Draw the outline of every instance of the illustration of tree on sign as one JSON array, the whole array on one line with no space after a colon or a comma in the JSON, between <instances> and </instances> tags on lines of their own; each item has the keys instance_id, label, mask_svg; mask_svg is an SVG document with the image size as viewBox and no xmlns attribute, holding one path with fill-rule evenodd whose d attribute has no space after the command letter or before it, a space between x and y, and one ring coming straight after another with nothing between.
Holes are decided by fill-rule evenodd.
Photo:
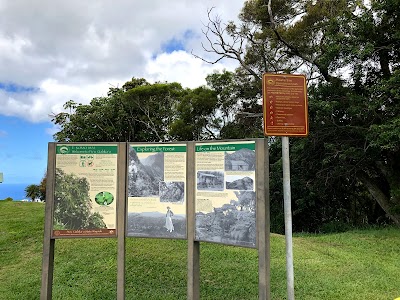
<instances>
[{"instance_id":1,"label":"illustration of tree on sign","mask_svg":"<svg viewBox=\"0 0 400 300\"><path fill-rule=\"evenodd\" d=\"M67 174L60 169L56 169L55 197L54 210L54 229L69 229L73 230L78 229L91 229L106 228L103 218L99 213L91 213L92 204L89 195L89 184L86 178L77 176L74 174Z\"/></svg>"}]
</instances>

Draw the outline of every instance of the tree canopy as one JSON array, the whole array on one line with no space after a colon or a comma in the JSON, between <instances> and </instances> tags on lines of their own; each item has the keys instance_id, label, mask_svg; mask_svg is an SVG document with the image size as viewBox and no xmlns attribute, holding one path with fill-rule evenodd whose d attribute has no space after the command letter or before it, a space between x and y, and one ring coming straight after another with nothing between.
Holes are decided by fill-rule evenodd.
<instances>
[{"instance_id":1,"label":"tree canopy","mask_svg":"<svg viewBox=\"0 0 400 300\"><path fill-rule=\"evenodd\" d=\"M40 190L38 185L32 184L30 185L28 185L25 189L25 194L27 198L31 199L32 202L36 201L34 200L40 197Z\"/></svg>"},{"instance_id":2,"label":"tree canopy","mask_svg":"<svg viewBox=\"0 0 400 300\"><path fill-rule=\"evenodd\" d=\"M203 45L205 51L214 53L217 57L212 63L225 59L236 59L240 66L233 72L224 71L211 74L207 77L207 85L193 89L185 89L178 83L149 83L144 79L133 78L120 88L112 88L106 97L94 98L88 106L69 101L64 106L69 111L54 116L53 122L62 128L55 136L58 141L84 142L107 141L168 141L262 137L261 77L264 72L306 74L308 80L309 122L310 133L308 138L290 139L293 206L293 222L295 230L318 231L339 224L357 225L373 223L393 222L400 226L400 10L400 0L334 0L247 0L240 13L238 22L224 21L209 10L209 21L203 31L210 44ZM271 187L272 215L275 228L283 225L282 210L280 140L270 136Z\"/></svg>"},{"instance_id":3,"label":"tree canopy","mask_svg":"<svg viewBox=\"0 0 400 300\"><path fill-rule=\"evenodd\" d=\"M219 57L236 59L241 65L235 74L240 74L249 81L259 82L264 72L285 73L307 73L309 85L310 135L307 139L293 139L291 153L294 176L302 188L295 203L294 218L317 219L346 220L353 205L363 209L366 216L373 217L375 212L361 200L372 196L391 220L400 226L400 158L399 147L400 143L399 62L400 31L399 10L400 0L345 1L318 1L248 0L240 13L240 23L230 22L224 24L219 17L213 17L211 10L205 34L211 43L203 49L216 53ZM272 172L279 173L279 142L273 142L272 147ZM346 211L343 219L339 207ZM313 216L308 213L318 214Z\"/></svg>"},{"instance_id":4,"label":"tree canopy","mask_svg":"<svg viewBox=\"0 0 400 300\"><path fill-rule=\"evenodd\" d=\"M106 228L106 225L103 220L103 216L96 212L95 213L91 212L92 205L92 201L89 196L89 184L86 178L77 176L73 174L65 174L62 170L58 169L56 171L54 214L53 216L55 229L91 229Z\"/></svg>"}]
</instances>

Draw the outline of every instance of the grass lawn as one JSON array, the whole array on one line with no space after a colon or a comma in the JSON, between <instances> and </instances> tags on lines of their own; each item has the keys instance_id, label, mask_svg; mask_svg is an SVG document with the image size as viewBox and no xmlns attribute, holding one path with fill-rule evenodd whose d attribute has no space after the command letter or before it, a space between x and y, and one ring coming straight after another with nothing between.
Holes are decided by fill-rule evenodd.
<instances>
[{"instance_id":1,"label":"grass lawn","mask_svg":"<svg viewBox=\"0 0 400 300\"><path fill-rule=\"evenodd\" d=\"M325 235L296 234L293 238L294 250L295 291L296 299L315 300L329 299L340 300L363 299L380 300L392 300L400 296L400 229L386 228ZM41 262L43 235L44 205L40 203L29 203L0 201L0 300L12 300L39 299L41 281ZM55 264L53 286L53 299L71 300L84 299L103 299L108 300L116 298L116 267L117 247L116 239L66 239L56 241L55 250ZM187 242L180 240L166 240L127 238L126 253L126 299L160 299L167 300L186 299ZM206 243L201 243L201 299L258 299L257 250ZM271 238L271 281L272 299L286 299L285 248L284 236L273 234Z\"/></svg>"}]
</instances>

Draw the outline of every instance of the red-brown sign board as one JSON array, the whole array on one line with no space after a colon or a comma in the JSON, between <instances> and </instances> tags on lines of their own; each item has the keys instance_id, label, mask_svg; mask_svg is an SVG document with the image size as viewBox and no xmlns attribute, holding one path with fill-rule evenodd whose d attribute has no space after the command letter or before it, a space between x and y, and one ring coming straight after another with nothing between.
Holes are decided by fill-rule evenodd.
<instances>
[{"instance_id":1,"label":"red-brown sign board","mask_svg":"<svg viewBox=\"0 0 400 300\"><path fill-rule=\"evenodd\" d=\"M53 230L53 235L55 238L62 237L115 237L116 235L116 230L114 229L83 229L81 230Z\"/></svg>"},{"instance_id":2,"label":"red-brown sign board","mask_svg":"<svg viewBox=\"0 0 400 300\"><path fill-rule=\"evenodd\" d=\"M303 137L308 135L308 111L307 98L306 79L304 75L282 74L269 74L267 73L263 75L263 102L264 124L264 134L268 136L280 136Z\"/></svg>"}]
</instances>

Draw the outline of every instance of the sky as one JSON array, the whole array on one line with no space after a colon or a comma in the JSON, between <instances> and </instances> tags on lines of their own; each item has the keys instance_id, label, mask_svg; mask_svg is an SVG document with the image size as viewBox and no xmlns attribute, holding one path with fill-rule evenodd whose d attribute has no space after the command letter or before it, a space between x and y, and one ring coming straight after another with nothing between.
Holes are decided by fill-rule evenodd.
<instances>
[{"instance_id":1,"label":"sky","mask_svg":"<svg viewBox=\"0 0 400 300\"><path fill-rule=\"evenodd\" d=\"M110 87L121 86L133 77L144 78L150 82L160 81L179 82L185 87L193 88L205 84L205 76L216 70L232 70L238 65L232 60L223 60L212 66L193 56L191 52L208 59L213 59L202 48L202 42L206 43L202 30L207 22L207 11L212 8L213 15L218 15L223 21L236 20L244 1L240 0L204 0L200 1L184 0L120 0L116 1L96 0L30 0L0 0L0 171L4 176L4 183L39 184L46 171L48 142L53 141L53 134L58 131L51 121L51 116L62 111L63 104L69 100L85 104L95 97L106 96Z\"/></svg>"}]
</instances>

